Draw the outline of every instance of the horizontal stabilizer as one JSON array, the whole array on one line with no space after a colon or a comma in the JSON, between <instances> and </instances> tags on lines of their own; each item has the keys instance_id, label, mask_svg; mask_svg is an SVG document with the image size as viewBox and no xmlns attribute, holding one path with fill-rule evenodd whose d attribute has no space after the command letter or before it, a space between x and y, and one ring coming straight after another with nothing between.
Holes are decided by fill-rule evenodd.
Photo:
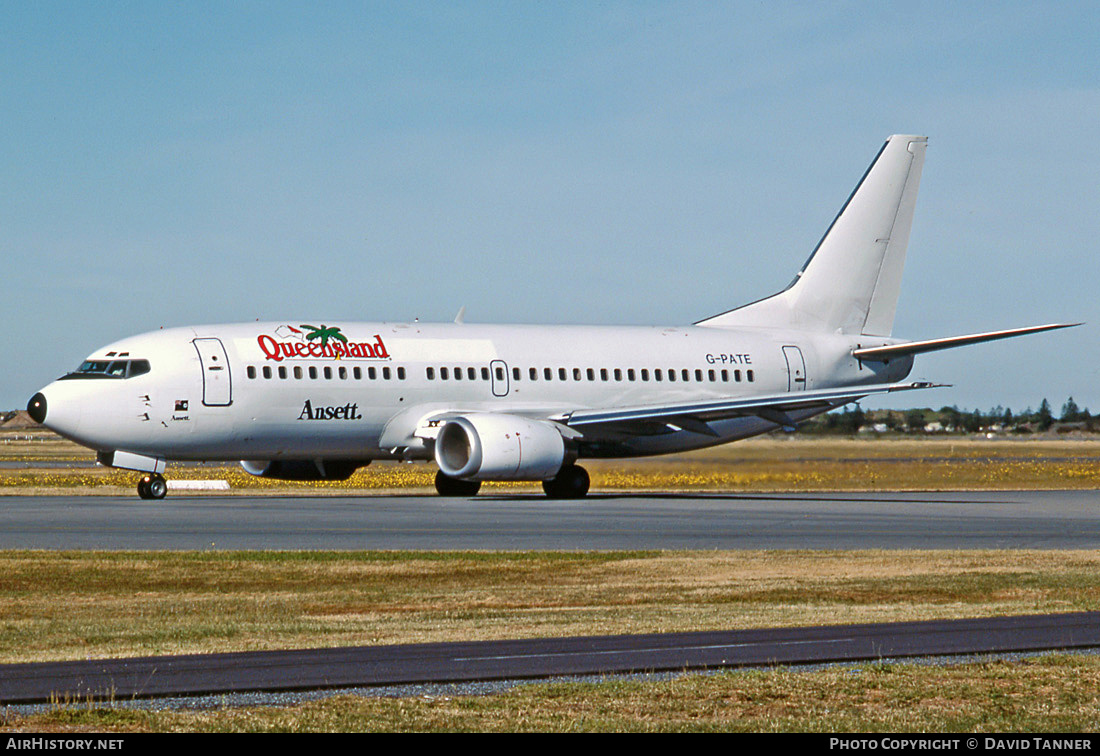
<instances>
[{"instance_id":1,"label":"horizontal stabilizer","mask_svg":"<svg viewBox=\"0 0 1100 756\"><path fill-rule=\"evenodd\" d=\"M853 350L853 356L861 360L870 361L883 361L902 356L940 350L1046 331L1077 326L1082 323L1052 324L968 335L882 346L861 348Z\"/></svg>"}]
</instances>

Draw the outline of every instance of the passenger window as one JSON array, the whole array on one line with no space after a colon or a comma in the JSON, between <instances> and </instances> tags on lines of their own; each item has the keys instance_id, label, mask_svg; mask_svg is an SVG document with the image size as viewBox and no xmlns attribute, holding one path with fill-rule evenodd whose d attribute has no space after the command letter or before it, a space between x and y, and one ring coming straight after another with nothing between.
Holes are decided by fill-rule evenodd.
<instances>
[{"instance_id":1,"label":"passenger window","mask_svg":"<svg viewBox=\"0 0 1100 756\"><path fill-rule=\"evenodd\" d=\"M440 368L440 376L442 380L447 380L448 378L448 368L444 367Z\"/></svg>"},{"instance_id":2,"label":"passenger window","mask_svg":"<svg viewBox=\"0 0 1100 756\"><path fill-rule=\"evenodd\" d=\"M430 367L426 367L426 376L427 380L434 380L435 376L434 372L434 368ZM371 368L370 370L372 371L375 369ZM373 375L370 377L373 379Z\"/></svg>"},{"instance_id":3,"label":"passenger window","mask_svg":"<svg viewBox=\"0 0 1100 756\"><path fill-rule=\"evenodd\" d=\"M373 366L368 368L368 378L371 380L377 380L377 369ZM429 374L429 379L434 379L433 368L428 368Z\"/></svg>"},{"instance_id":4,"label":"passenger window","mask_svg":"<svg viewBox=\"0 0 1100 756\"><path fill-rule=\"evenodd\" d=\"M256 379L256 370L254 366L249 366L246 368L246 372L249 379Z\"/></svg>"},{"instance_id":5,"label":"passenger window","mask_svg":"<svg viewBox=\"0 0 1100 756\"><path fill-rule=\"evenodd\" d=\"M750 382L754 382L754 372L753 370L749 370L746 372L747 376L747 380Z\"/></svg>"},{"instance_id":6,"label":"passenger window","mask_svg":"<svg viewBox=\"0 0 1100 756\"><path fill-rule=\"evenodd\" d=\"M573 368L573 378L576 382L581 380L581 368Z\"/></svg>"},{"instance_id":7,"label":"passenger window","mask_svg":"<svg viewBox=\"0 0 1100 756\"><path fill-rule=\"evenodd\" d=\"M303 379L303 369L299 366L295 366L293 371L295 379Z\"/></svg>"},{"instance_id":8,"label":"passenger window","mask_svg":"<svg viewBox=\"0 0 1100 756\"><path fill-rule=\"evenodd\" d=\"M545 380L552 380L552 370L549 368L544 368L544 376Z\"/></svg>"},{"instance_id":9,"label":"passenger window","mask_svg":"<svg viewBox=\"0 0 1100 756\"><path fill-rule=\"evenodd\" d=\"M346 368L341 366L338 370L338 377L342 380L347 380L347 372Z\"/></svg>"},{"instance_id":10,"label":"passenger window","mask_svg":"<svg viewBox=\"0 0 1100 756\"><path fill-rule=\"evenodd\" d=\"M323 370L325 379L329 381L332 377L332 371L331 367L326 366Z\"/></svg>"},{"instance_id":11,"label":"passenger window","mask_svg":"<svg viewBox=\"0 0 1100 756\"><path fill-rule=\"evenodd\" d=\"M741 382L742 380L742 376L741 371L738 369L734 371L734 381L737 382Z\"/></svg>"},{"instance_id":12,"label":"passenger window","mask_svg":"<svg viewBox=\"0 0 1100 756\"><path fill-rule=\"evenodd\" d=\"M397 367L397 376L399 380L405 380L406 375L404 367Z\"/></svg>"},{"instance_id":13,"label":"passenger window","mask_svg":"<svg viewBox=\"0 0 1100 756\"><path fill-rule=\"evenodd\" d=\"M288 374L285 366L279 366L278 370L278 374L280 379L286 379Z\"/></svg>"},{"instance_id":14,"label":"passenger window","mask_svg":"<svg viewBox=\"0 0 1100 756\"><path fill-rule=\"evenodd\" d=\"M358 381L362 379L362 372L360 367L353 367L353 378Z\"/></svg>"},{"instance_id":15,"label":"passenger window","mask_svg":"<svg viewBox=\"0 0 1100 756\"><path fill-rule=\"evenodd\" d=\"M383 380L391 380L391 369L388 367L384 367L382 370Z\"/></svg>"},{"instance_id":16,"label":"passenger window","mask_svg":"<svg viewBox=\"0 0 1100 756\"><path fill-rule=\"evenodd\" d=\"M634 381L635 379L635 370L633 369L628 369L627 371L627 375L628 381Z\"/></svg>"},{"instance_id":17,"label":"passenger window","mask_svg":"<svg viewBox=\"0 0 1100 756\"><path fill-rule=\"evenodd\" d=\"M467 370L467 378L470 380L476 380L477 376L477 372L475 368L469 367Z\"/></svg>"},{"instance_id":18,"label":"passenger window","mask_svg":"<svg viewBox=\"0 0 1100 756\"><path fill-rule=\"evenodd\" d=\"M521 370L517 367L513 367L512 371L513 379L518 381L521 377Z\"/></svg>"},{"instance_id":19,"label":"passenger window","mask_svg":"<svg viewBox=\"0 0 1100 756\"><path fill-rule=\"evenodd\" d=\"M272 376L272 372L270 366L264 366L262 370L264 379L270 379Z\"/></svg>"},{"instance_id":20,"label":"passenger window","mask_svg":"<svg viewBox=\"0 0 1100 756\"><path fill-rule=\"evenodd\" d=\"M620 369L614 369L614 377L615 381L622 381L622 370Z\"/></svg>"},{"instance_id":21,"label":"passenger window","mask_svg":"<svg viewBox=\"0 0 1100 756\"><path fill-rule=\"evenodd\" d=\"M463 376L462 370L459 366L454 369L454 380L462 380Z\"/></svg>"},{"instance_id":22,"label":"passenger window","mask_svg":"<svg viewBox=\"0 0 1100 756\"><path fill-rule=\"evenodd\" d=\"M607 382L609 378L608 370L605 368L600 369L600 375L601 381Z\"/></svg>"},{"instance_id":23,"label":"passenger window","mask_svg":"<svg viewBox=\"0 0 1100 756\"><path fill-rule=\"evenodd\" d=\"M529 379L536 382L538 373L536 368L532 367L533 368L529 368Z\"/></svg>"},{"instance_id":24,"label":"passenger window","mask_svg":"<svg viewBox=\"0 0 1100 756\"><path fill-rule=\"evenodd\" d=\"M309 378L313 380L317 379L318 373L316 366L310 366L308 369Z\"/></svg>"}]
</instances>

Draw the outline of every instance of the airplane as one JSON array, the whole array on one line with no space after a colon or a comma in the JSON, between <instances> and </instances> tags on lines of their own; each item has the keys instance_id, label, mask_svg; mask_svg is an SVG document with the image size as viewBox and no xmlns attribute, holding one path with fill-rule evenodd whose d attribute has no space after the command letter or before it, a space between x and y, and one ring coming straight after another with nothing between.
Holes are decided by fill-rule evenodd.
<instances>
[{"instance_id":1,"label":"airplane","mask_svg":"<svg viewBox=\"0 0 1100 756\"><path fill-rule=\"evenodd\" d=\"M1078 325L1058 323L921 341L894 339L892 330L927 138L894 134L884 145L791 284L776 294L683 327L466 324L461 310L453 323L363 323L299 320L170 328L125 338L94 351L78 368L38 391L27 404L30 417L61 435L96 451L99 464L143 473L136 490L143 499L162 499L169 489L164 474L168 461L238 461L252 475L285 480L344 480L374 460L435 460L435 487L442 496L475 496L483 481L540 481L551 498L583 498L591 483L579 460L657 455L714 446L784 428L868 396L934 387L928 382L905 382L916 354Z\"/></svg>"}]
</instances>

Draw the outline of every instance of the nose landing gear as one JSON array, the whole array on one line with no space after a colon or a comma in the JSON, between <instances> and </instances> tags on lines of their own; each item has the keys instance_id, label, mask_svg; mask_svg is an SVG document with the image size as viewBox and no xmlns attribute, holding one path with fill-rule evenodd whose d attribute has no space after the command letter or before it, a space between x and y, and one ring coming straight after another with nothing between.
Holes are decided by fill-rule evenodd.
<instances>
[{"instance_id":1,"label":"nose landing gear","mask_svg":"<svg viewBox=\"0 0 1100 756\"><path fill-rule=\"evenodd\" d=\"M167 493L167 483L165 478L158 473L144 475L139 481L137 487L138 495L143 499L163 499Z\"/></svg>"}]
</instances>

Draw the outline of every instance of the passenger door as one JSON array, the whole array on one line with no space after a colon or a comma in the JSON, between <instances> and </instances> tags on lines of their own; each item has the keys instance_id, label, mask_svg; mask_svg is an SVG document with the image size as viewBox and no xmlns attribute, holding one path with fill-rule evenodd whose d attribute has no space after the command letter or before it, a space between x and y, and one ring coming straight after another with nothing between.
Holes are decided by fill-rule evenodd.
<instances>
[{"instance_id":1,"label":"passenger door","mask_svg":"<svg viewBox=\"0 0 1100 756\"><path fill-rule=\"evenodd\" d=\"M223 344L219 338L197 338L192 340L200 359L203 383L203 405L208 406L229 406L232 402L232 386L230 364Z\"/></svg>"},{"instance_id":2,"label":"passenger door","mask_svg":"<svg viewBox=\"0 0 1100 756\"><path fill-rule=\"evenodd\" d=\"M789 380L788 385L788 391L802 391L806 389L807 383L806 369L804 359L801 350L796 346L783 346L783 353L787 363Z\"/></svg>"}]
</instances>

